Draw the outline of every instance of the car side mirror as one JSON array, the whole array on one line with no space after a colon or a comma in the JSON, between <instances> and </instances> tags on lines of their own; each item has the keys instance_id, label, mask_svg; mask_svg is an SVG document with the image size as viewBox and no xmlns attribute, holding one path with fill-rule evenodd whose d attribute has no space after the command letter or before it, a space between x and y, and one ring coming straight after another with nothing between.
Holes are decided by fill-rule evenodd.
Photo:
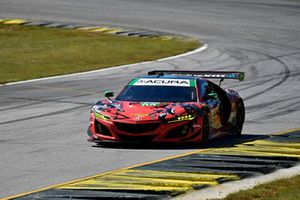
<instances>
[{"instance_id":1,"label":"car side mirror","mask_svg":"<svg viewBox=\"0 0 300 200\"><path fill-rule=\"evenodd\" d=\"M105 91L105 94L104 92L106 99L107 97L110 101L110 98L114 96L114 92L110 91Z\"/></svg>"},{"instance_id":2,"label":"car side mirror","mask_svg":"<svg viewBox=\"0 0 300 200\"><path fill-rule=\"evenodd\" d=\"M209 98L213 99L217 99L218 96L216 95L218 94L213 92L208 94Z\"/></svg>"}]
</instances>

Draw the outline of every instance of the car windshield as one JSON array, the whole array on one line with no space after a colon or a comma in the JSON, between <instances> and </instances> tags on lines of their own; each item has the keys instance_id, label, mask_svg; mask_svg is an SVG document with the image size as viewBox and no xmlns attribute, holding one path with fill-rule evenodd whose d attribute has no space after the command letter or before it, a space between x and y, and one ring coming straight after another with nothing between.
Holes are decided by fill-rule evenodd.
<instances>
[{"instance_id":1,"label":"car windshield","mask_svg":"<svg viewBox=\"0 0 300 200\"><path fill-rule=\"evenodd\" d=\"M127 85L121 92L117 97L116 100L126 101L153 102L193 102L197 101L196 92L194 87L187 87L165 86L135 86Z\"/></svg>"}]
</instances>

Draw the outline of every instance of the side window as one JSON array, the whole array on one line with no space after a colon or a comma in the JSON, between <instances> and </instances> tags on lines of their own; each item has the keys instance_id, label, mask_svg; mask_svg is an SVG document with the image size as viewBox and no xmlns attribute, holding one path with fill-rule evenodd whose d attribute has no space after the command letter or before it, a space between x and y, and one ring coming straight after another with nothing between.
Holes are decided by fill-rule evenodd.
<instances>
[{"instance_id":1,"label":"side window","mask_svg":"<svg viewBox=\"0 0 300 200\"><path fill-rule=\"evenodd\" d=\"M200 97L203 101L207 101L215 99L218 99L218 94L216 93L214 85L208 81L202 80L200 80L197 82L198 86L198 90Z\"/></svg>"},{"instance_id":2,"label":"side window","mask_svg":"<svg viewBox=\"0 0 300 200\"><path fill-rule=\"evenodd\" d=\"M200 80L198 78L197 83L197 88L198 92L197 90L200 100L202 100L203 102L205 94L205 89L207 84L206 81Z\"/></svg>"}]
</instances>

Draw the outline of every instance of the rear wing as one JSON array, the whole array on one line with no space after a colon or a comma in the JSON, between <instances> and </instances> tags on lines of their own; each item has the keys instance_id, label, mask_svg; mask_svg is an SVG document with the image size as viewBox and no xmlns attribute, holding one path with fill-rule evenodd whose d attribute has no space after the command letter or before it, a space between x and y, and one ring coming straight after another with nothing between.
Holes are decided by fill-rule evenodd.
<instances>
[{"instance_id":1,"label":"rear wing","mask_svg":"<svg viewBox=\"0 0 300 200\"><path fill-rule=\"evenodd\" d=\"M195 71L177 70L153 70L155 71L150 71L149 70L148 75L156 75L160 76L167 75L176 75L181 76L179 75L190 76L195 76L203 78L212 79L222 79L220 80L229 79L235 79L241 81L243 81L245 77L245 73L244 72L232 71Z\"/></svg>"}]
</instances>

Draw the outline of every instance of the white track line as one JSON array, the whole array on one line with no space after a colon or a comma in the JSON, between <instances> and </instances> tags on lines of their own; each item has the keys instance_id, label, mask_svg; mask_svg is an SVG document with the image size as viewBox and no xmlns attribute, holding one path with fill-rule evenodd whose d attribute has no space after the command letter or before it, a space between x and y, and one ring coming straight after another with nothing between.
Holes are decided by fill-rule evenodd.
<instances>
[{"instance_id":1,"label":"white track line","mask_svg":"<svg viewBox=\"0 0 300 200\"><path fill-rule=\"evenodd\" d=\"M14 85L26 83L34 82L38 81L54 79L59 78L70 77L74 76L90 74L104 71L113 70L126 67L131 67L139 65L148 64L156 62L164 61L177 58L183 57L197 53L202 51L206 49L208 46L207 44L203 44L201 47L192 51L178 55L165 58L154 61L149 61L138 63L125 65L107 68L96 70L89 71L85 72L74 73L70 74L55 76L48 77L35 79L22 81L8 83L4 84L0 84L0 86Z\"/></svg>"}]
</instances>

